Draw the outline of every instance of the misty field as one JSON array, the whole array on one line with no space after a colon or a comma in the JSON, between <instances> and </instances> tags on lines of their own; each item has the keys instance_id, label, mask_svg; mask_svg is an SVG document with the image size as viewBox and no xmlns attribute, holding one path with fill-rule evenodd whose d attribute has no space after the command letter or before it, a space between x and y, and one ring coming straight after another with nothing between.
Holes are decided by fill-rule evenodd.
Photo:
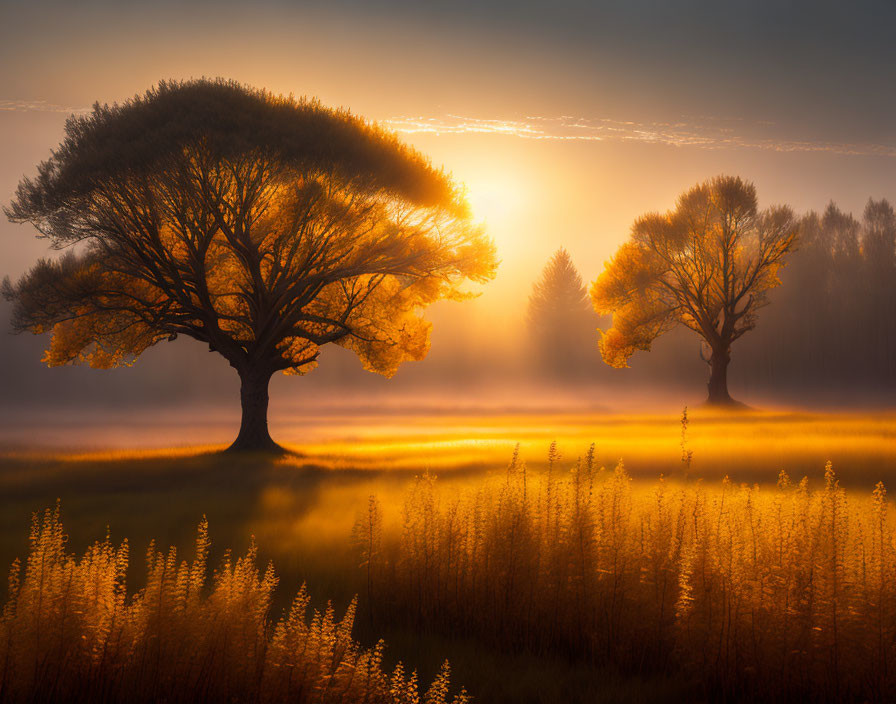
<instances>
[{"instance_id":1,"label":"misty field","mask_svg":"<svg viewBox=\"0 0 896 704\"><path fill-rule=\"evenodd\" d=\"M358 595L351 653L371 653L380 637L387 643L376 669L390 674L399 660L427 686L448 658L455 692L463 684L478 701L591 701L596 691L606 702L756 696L781 700L828 690L875 701L890 685L896 617L892 513L878 481L896 486L896 418L891 414L693 413L684 428L679 413L632 416L462 414L294 417L274 432L297 453L280 459L215 454L216 446L98 450L101 432L84 425L55 438L55 449L8 445L0 460L0 564L27 558L29 518L60 501L67 551L80 555L108 532L111 547L127 537L132 559L120 571L131 595L160 577L142 558L149 545L177 547L178 560L194 561L197 524L206 516L211 542L206 560L219 573L203 587L212 601L226 547L245 556L255 538L259 581L269 560L279 581L270 590L265 629L273 629L305 582L310 606L323 610L331 599L338 620ZM152 425L152 434L178 442L185 426L174 424L167 433Z\"/></svg>"}]
</instances>

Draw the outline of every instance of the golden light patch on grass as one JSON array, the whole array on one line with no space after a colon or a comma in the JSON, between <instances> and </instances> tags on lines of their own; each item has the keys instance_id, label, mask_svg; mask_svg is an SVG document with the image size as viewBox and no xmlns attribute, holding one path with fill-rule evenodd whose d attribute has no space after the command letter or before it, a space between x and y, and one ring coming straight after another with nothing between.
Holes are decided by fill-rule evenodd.
<instances>
[{"instance_id":1,"label":"golden light patch on grass","mask_svg":"<svg viewBox=\"0 0 896 704\"><path fill-rule=\"evenodd\" d=\"M136 459L144 460L151 459L167 459L193 457L221 451L227 447L220 445L198 445L194 446L185 446L92 450L83 451L75 450L60 450L22 449L10 450L0 453L0 458L5 458L21 461L55 461L78 462L83 463L117 461Z\"/></svg>"},{"instance_id":2,"label":"golden light patch on grass","mask_svg":"<svg viewBox=\"0 0 896 704\"><path fill-rule=\"evenodd\" d=\"M680 418L669 415L605 415L557 414L538 416L525 414L479 417L445 415L408 418L353 417L342 423L314 427L305 443L294 446L302 452L302 460L333 468L420 470L426 468L442 472L458 468L473 468L500 464L517 443L525 457L541 457L547 445L555 440L566 453L575 453L595 442L600 460L608 463L624 456L635 477L677 472L680 453ZM808 471L831 458L843 467L845 481L851 482L855 471L864 478L876 471L892 471L896 464L896 414L817 414L766 412L722 413L699 410L690 414L689 443L694 455L694 472L707 476L721 476L742 470L774 477L782 467L796 473Z\"/></svg>"},{"instance_id":3,"label":"golden light patch on grass","mask_svg":"<svg viewBox=\"0 0 896 704\"><path fill-rule=\"evenodd\" d=\"M547 444L555 440L569 453L595 442L601 456L612 460L625 455L636 474L642 460L654 476L656 466L677 457L680 431L678 414L601 414L573 413L463 414L441 413L375 415L350 413L328 416L291 414L271 418L274 437L297 455L284 461L293 464L314 464L324 468L411 469L475 466L504 461L508 450L519 443L527 456L542 455ZM879 413L715 412L699 409L690 411L690 439L696 462L712 473L715 459L757 458L766 467L771 460L811 456L813 462L830 457L842 465L844 460L862 456L896 458L896 413ZM159 437L177 440L185 431L179 422L169 429L159 421L134 448L94 449L103 436L88 425L75 433L66 450L36 446L0 451L0 459L23 461L102 462L196 457L222 450L226 445L160 446ZM223 430L215 424L207 433L218 436ZM190 431L191 437L206 430Z\"/></svg>"},{"instance_id":4,"label":"golden light patch on grass","mask_svg":"<svg viewBox=\"0 0 896 704\"><path fill-rule=\"evenodd\" d=\"M291 416L273 432L282 445L295 453L280 460L285 467L413 472L428 469L441 473L457 470L475 471L501 465L516 444L537 468L548 444L556 440L563 453L573 454L594 443L601 462L612 463L624 456L634 477L676 474L680 469L680 418L674 414L460 414L392 415L351 414L331 417ZM836 460L846 484L856 479L889 479L896 470L896 413L834 413L759 412L723 413L699 409L690 413L689 446L693 453L692 473L698 476L730 476L767 481L783 468L794 474L808 473L828 459ZM37 448L0 453L0 462L13 465L57 463L98 464L135 461L149 471L154 461L167 465L172 460L200 459L224 449L219 445L189 445L180 447L97 450L50 450ZM217 462L232 463L238 459L218 458ZM84 432L85 443L91 435L88 429Z\"/></svg>"}]
</instances>

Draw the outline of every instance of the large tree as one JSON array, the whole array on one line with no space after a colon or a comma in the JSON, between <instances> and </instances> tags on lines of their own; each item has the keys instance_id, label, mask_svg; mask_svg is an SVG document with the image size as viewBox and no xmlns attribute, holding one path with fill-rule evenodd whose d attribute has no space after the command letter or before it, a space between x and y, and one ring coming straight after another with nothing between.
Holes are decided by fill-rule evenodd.
<instances>
[{"instance_id":1,"label":"large tree","mask_svg":"<svg viewBox=\"0 0 896 704\"><path fill-rule=\"evenodd\" d=\"M622 245L593 284L590 292L596 311L613 315L612 326L601 335L600 347L603 358L611 366L624 367L635 350L649 350L653 340L676 325L683 325L699 334L711 354L702 356L711 368L708 390L708 403L721 405L733 403L726 384L732 344L755 326L759 309L767 303L767 292L779 284L778 271L797 242L798 224L791 210L783 205L758 211L755 186L736 177L721 176L697 185L681 195L675 209L666 213L650 213L634 221L629 241Z\"/></svg>"},{"instance_id":2,"label":"large tree","mask_svg":"<svg viewBox=\"0 0 896 704\"><path fill-rule=\"evenodd\" d=\"M532 347L540 367L553 376L560 379L573 379L580 376L593 358L593 345L591 341L598 320L589 302L587 291L579 274L568 253L564 248L559 248L545 266L539 279L533 285L527 306L526 319Z\"/></svg>"},{"instance_id":3,"label":"large tree","mask_svg":"<svg viewBox=\"0 0 896 704\"><path fill-rule=\"evenodd\" d=\"M4 281L3 294L14 303L14 328L53 335L44 359L50 366L82 362L102 368L131 364L148 346L183 335L203 342L229 362L241 380L242 423L232 449L278 450L267 428L268 384L275 371L303 375L315 367L322 346L332 342L356 352L366 369L391 377L402 361L422 359L428 351L430 326L419 314L422 307L439 299L464 297L464 281L483 282L495 276L494 246L472 222L462 193L447 175L385 131L341 110L328 109L314 101L281 97L220 79L165 83L123 104L95 106L91 114L67 120L64 142L38 168L37 177L23 180L6 214L14 222L31 222L55 249L72 248L60 259L42 260L16 283Z\"/></svg>"}]
</instances>

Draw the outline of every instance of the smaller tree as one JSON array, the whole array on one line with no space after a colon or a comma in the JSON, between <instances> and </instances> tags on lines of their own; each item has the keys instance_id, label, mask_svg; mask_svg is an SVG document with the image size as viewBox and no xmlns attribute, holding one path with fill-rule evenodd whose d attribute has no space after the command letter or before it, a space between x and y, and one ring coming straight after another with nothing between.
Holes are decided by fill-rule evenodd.
<instances>
[{"instance_id":1,"label":"smaller tree","mask_svg":"<svg viewBox=\"0 0 896 704\"><path fill-rule=\"evenodd\" d=\"M568 253L564 248L559 248L544 267L541 277L533 286L527 308L527 323L534 351L541 367L553 376L569 378L582 370L592 356L590 338L597 324L597 318L589 303L586 288Z\"/></svg>"},{"instance_id":2,"label":"smaller tree","mask_svg":"<svg viewBox=\"0 0 896 704\"><path fill-rule=\"evenodd\" d=\"M755 327L758 310L767 303L767 292L779 284L778 272L787 254L797 246L798 223L791 209L779 205L759 212L754 185L736 177L720 176L692 188L681 195L675 209L666 213L650 213L635 220L629 241L622 245L592 285L591 296L596 311L613 315L612 326L601 334L600 349L604 361L613 367L624 367L635 350L649 350L653 340L676 325L684 325L699 334L711 355L701 355L711 368L707 402L716 405L733 404L726 381L732 343Z\"/></svg>"}]
</instances>

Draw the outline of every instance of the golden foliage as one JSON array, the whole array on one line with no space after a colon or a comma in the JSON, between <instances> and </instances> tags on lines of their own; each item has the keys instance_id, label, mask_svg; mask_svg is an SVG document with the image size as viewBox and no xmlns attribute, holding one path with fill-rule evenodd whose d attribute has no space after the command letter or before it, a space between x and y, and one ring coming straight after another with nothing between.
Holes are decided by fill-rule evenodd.
<instances>
[{"instance_id":1,"label":"golden foliage","mask_svg":"<svg viewBox=\"0 0 896 704\"><path fill-rule=\"evenodd\" d=\"M321 346L333 342L356 352L366 369L391 377L402 362L422 359L428 351L430 326L420 311L437 300L466 298L465 284L493 279L497 264L494 245L474 223L459 187L418 153L399 142L395 136L344 111L328 109L315 102L280 97L231 82L202 80L164 84L122 105L96 106L92 114L69 121L65 141L33 179L24 179L8 212L14 221L32 223L58 247L84 242L79 255L39 264L15 284L5 284L2 294L15 302L15 327L35 332L54 331L45 360L51 365L82 362L103 368L132 363L149 345L181 335L193 337L223 355L241 373L306 373L313 369Z\"/></svg>"},{"instance_id":2,"label":"golden foliage","mask_svg":"<svg viewBox=\"0 0 896 704\"><path fill-rule=\"evenodd\" d=\"M210 325L247 351L260 341L259 329L282 319L282 329L274 336L280 367L289 373L305 374L315 368L320 345L332 341L356 353L367 370L391 377L403 361L422 360L428 352L431 324L422 318L419 311L438 300L466 298L460 286L465 280L484 282L495 274L494 248L479 229L444 212L433 214L361 196L321 175L315 191L315 207L305 202L304 189L272 182L253 219L250 249L261 262L257 270L247 263L244 249L220 230L209 237L202 262L195 262L196 252L188 246L190 233L178 232L171 223L162 224L164 255L167 274L159 281L141 271L103 271L102 262L88 258L71 277L78 278L87 270L93 272L93 290L86 300L73 299L59 322L51 323L52 339L44 359L51 366L76 362L104 368L131 364L145 349L174 332L206 331ZM177 278L198 278L198 291L189 286L185 302L177 293ZM225 199L221 209L240 205L236 195ZM31 332L43 332L45 323L34 323ZM67 281L66 288L77 288L77 281Z\"/></svg>"},{"instance_id":3,"label":"golden foliage","mask_svg":"<svg viewBox=\"0 0 896 704\"><path fill-rule=\"evenodd\" d=\"M651 212L634 221L629 241L621 246L591 287L591 300L597 313L613 315L612 326L601 334L600 349L606 364L623 368L635 350L649 350L653 340L679 323L697 332L715 352L726 356L732 342L754 327L757 310L767 302L766 292L780 283L777 275L786 254L795 248L798 228L792 212L787 207L775 207L759 212L754 185L737 178L720 176L693 187L680 196L675 209L664 214Z\"/></svg>"},{"instance_id":4,"label":"golden foliage","mask_svg":"<svg viewBox=\"0 0 896 704\"><path fill-rule=\"evenodd\" d=\"M58 508L32 520L29 555L23 569L16 562L10 573L9 599L0 618L0 701L180 702L213 701L373 703L390 704L466 704L466 693L450 697L447 661L425 696L421 698L415 673L408 677L400 663L390 677L382 668L383 641L371 649L362 648L351 636L356 606L354 600L340 620L331 605L307 616L312 603L303 585L285 616L274 622L269 615L272 594L277 581L271 566L259 574L254 543L245 555L234 559L228 552L209 585L205 584L209 546L207 522L200 523L193 562L179 561L174 547L163 553L151 545L147 553L147 586L129 598L126 592L128 542L115 547L108 538L89 547L81 558L68 553Z\"/></svg>"}]
</instances>

